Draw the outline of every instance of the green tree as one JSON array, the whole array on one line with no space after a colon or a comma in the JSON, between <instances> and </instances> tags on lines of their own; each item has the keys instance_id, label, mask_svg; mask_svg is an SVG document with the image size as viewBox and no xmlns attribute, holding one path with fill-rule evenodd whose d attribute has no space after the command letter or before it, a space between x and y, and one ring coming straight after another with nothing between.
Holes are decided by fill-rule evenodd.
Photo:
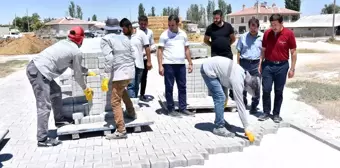
<instances>
[{"instance_id":1,"label":"green tree","mask_svg":"<svg viewBox=\"0 0 340 168\"><path fill-rule=\"evenodd\" d=\"M205 9L203 5L200 5L200 10L199 11L201 18L200 22L199 23L199 27L206 27L206 21L207 17L206 19L206 13Z\"/></svg>"},{"instance_id":2,"label":"green tree","mask_svg":"<svg viewBox=\"0 0 340 168\"><path fill-rule=\"evenodd\" d=\"M142 3L140 3L138 9L138 16L142 16L145 15L145 8L144 8Z\"/></svg>"},{"instance_id":3,"label":"green tree","mask_svg":"<svg viewBox=\"0 0 340 168\"><path fill-rule=\"evenodd\" d=\"M219 9L223 12L222 13L224 17L227 13L227 10L228 6L226 2L223 0L218 0L218 5Z\"/></svg>"},{"instance_id":4,"label":"green tree","mask_svg":"<svg viewBox=\"0 0 340 168\"><path fill-rule=\"evenodd\" d=\"M68 8L68 12L70 17L75 17L76 16L75 3L72 1L71 1Z\"/></svg>"},{"instance_id":5,"label":"green tree","mask_svg":"<svg viewBox=\"0 0 340 168\"><path fill-rule=\"evenodd\" d=\"M285 8L300 12L301 4L301 0L285 0ZM292 20L295 21L299 19L299 16L297 15L293 16L292 15Z\"/></svg>"},{"instance_id":6,"label":"green tree","mask_svg":"<svg viewBox=\"0 0 340 168\"><path fill-rule=\"evenodd\" d=\"M178 7L174 9L173 8L173 13L172 14L179 16L179 7Z\"/></svg>"},{"instance_id":7,"label":"green tree","mask_svg":"<svg viewBox=\"0 0 340 168\"><path fill-rule=\"evenodd\" d=\"M92 21L97 21L97 17L95 13L92 17Z\"/></svg>"},{"instance_id":8,"label":"green tree","mask_svg":"<svg viewBox=\"0 0 340 168\"><path fill-rule=\"evenodd\" d=\"M155 13L155 8L156 7L152 6L151 11L151 16L156 16Z\"/></svg>"},{"instance_id":9,"label":"green tree","mask_svg":"<svg viewBox=\"0 0 340 168\"><path fill-rule=\"evenodd\" d=\"M201 12L199 6L196 4L191 4L188 10L187 11L187 19L193 22L194 23L199 24L201 21L202 16L200 12Z\"/></svg>"},{"instance_id":10,"label":"green tree","mask_svg":"<svg viewBox=\"0 0 340 168\"><path fill-rule=\"evenodd\" d=\"M208 23L212 23L213 19L213 12L215 9L215 4L214 0L208 0L208 3L206 11L207 9L207 15Z\"/></svg>"},{"instance_id":11,"label":"green tree","mask_svg":"<svg viewBox=\"0 0 340 168\"><path fill-rule=\"evenodd\" d=\"M232 9L231 4L228 4L227 9L227 14L228 14L232 13Z\"/></svg>"},{"instance_id":12,"label":"green tree","mask_svg":"<svg viewBox=\"0 0 340 168\"><path fill-rule=\"evenodd\" d=\"M322 7L321 14L333 14L334 5L333 3L331 4L327 4L329 5L325 4L324 7L323 9ZM335 8L335 13L340 13L340 6L336 5Z\"/></svg>"},{"instance_id":13,"label":"green tree","mask_svg":"<svg viewBox=\"0 0 340 168\"><path fill-rule=\"evenodd\" d=\"M12 28L15 28L21 31L22 32L28 32L30 30L35 31L41 29L43 26L44 28L44 23L40 21L40 17L37 13L33 13L32 16L16 17L13 21L12 26L13 24Z\"/></svg>"},{"instance_id":14,"label":"green tree","mask_svg":"<svg viewBox=\"0 0 340 168\"><path fill-rule=\"evenodd\" d=\"M168 9L167 8L163 8L162 15L163 16L168 16Z\"/></svg>"},{"instance_id":15,"label":"green tree","mask_svg":"<svg viewBox=\"0 0 340 168\"><path fill-rule=\"evenodd\" d=\"M77 14L76 18L83 19L83 14L82 9L78 4L77 7Z\"/></svg>"}]
</instances>

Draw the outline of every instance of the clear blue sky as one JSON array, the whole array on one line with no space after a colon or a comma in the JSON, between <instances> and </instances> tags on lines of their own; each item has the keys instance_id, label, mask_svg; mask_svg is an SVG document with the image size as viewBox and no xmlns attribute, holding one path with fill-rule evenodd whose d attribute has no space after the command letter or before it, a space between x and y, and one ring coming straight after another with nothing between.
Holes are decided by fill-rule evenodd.
<instances>
[{"instance_id":1,"label":"clear blue sky","mask_svg":"<svg viewBox=\"0 0 340 168\"><path fill-rule=\"evenodd\" d=\"M130 18L130 10L132 20L136 20L138 12L138 7L139 3L143 3L147 13L151 12L151 7L154 6L156 10L156 14L160 14L163 8L168 6L175 7L180 6L180 15L185 18L187 10L191 3L201 4L206 7L208 0L74 0L74 2L82 7L83 13L83 18L86 19L96 13L98 20L104 20L108 17L116 17L119 19L125 17ZM28 14L30 15L35 12L39 14L43 18L52 17L57 18L65 16L70 0L1 0L0 20L0 24L7 24L12 21L15 15L20 16L26 15L26 9L28 10ZM324 4L333 3L333 0L302 0L301 11L303 15L319 14ZM250 6L254 4L256 0L226 0L231 3L233 12L236 11L241 10L243 4ZM279 7L284 7L284 0L266 0L270 6L274 1ZM214 1L217 5L217 0Z\"/></svg>"}]
</instances>

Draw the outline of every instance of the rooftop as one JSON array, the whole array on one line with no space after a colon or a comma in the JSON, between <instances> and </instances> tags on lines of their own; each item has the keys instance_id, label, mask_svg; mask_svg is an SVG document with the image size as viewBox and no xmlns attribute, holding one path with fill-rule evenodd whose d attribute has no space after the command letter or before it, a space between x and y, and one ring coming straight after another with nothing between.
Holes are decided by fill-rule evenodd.
<instances>
[{"instance_id":1,"label":"rooftop","mask_svg":"<svg viewBox=\"0 0 340 168\"><path fill-rule=\"evenodd\" d=\"M319 14L321 15L316 15L304 16L295 22L291 23L285 23L285 27L332 27L333 15L334 14ZM336 14L335 17L335 26L339 26L340 24L340 14Z\"/></svg>"},{"instance_id":2,"label":"rooftop","mask_svg":"<svg viewBox=\"0 0 340 168\"><path fill-rule=\"evenodd\" d=\"M228 14L228 16L241 16L248 15L265 14L273 14L277 13L282 14L300 14L300 12L284 8L278 7L274 2L271 7L266 5L268 4L266 3L262 3L258 5L256 3L253 7L246 8L244 4L243 7L243 9L239 11ZM258 6L258 9L257 7Z\"/></svg>"},{"instance_id":3,"label":"rooftop","mask_svg":"<svg viewBox=\"0 0 340 168\"><path fill-rule=\"evenodd\" d=\"M46 23L46 25L58 25L62 24L67 25L73 25L88 24L94 24L87 21L82 20L77 18L68 17L64 17L59 19L58 19L50 21L51 22Z\"/></svg>"}]
</instances>

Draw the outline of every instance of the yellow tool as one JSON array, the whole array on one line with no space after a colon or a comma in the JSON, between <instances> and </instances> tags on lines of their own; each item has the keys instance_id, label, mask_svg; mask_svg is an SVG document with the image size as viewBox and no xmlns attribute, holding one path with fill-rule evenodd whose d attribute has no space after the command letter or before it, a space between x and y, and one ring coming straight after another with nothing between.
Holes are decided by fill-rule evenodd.
<instances>
[{"instance_id":1,"label":"yellow tool","mask_svg":"<svg viewBox=\"0 0 340 168\"><path fill-rule=\"evenodd\" d=\"M228 105L228 99L227 97L224 105L224 107L225 109Z\"/></svg>"},{"instance_id":2,"label":"yellow tool","mask_svg":"<svg viewBox=\"0 0 340 168\"><path fill-rule=\"evenodd\" d=\"M88 76L96 76L96 73L94 72L88 72Z\"/></svg>"},{"instance_id":3,"label":"yellow tool","mask_svg":"<svg viewBox=\"0 0 340 168\"><path fill-rule=\"evenodd\" d=\"M108 78L104 78L102 81L101 86L101 88L103 92L107 92L109 90L108 86L109 82L109 79Z\"/></svg>"},{"instance_id":4,"label":"yellow tool","mask_svg":"<svg viewBox=\"0 0 340 168\"><path fill-rule=\"evenodd\" d=\"M84 92L86 99L86 100L91 101L93 97L93 90L90 88L86 88L84 91Z\"/></svg>"},{"instance_id":5,"label":"yellow tool","mask_svg":"<svg viewBox=\"0 0 340 168\"><path fill-rule=\"evenodd\" d=\"M248 132L246 129L245 134L248 138L248 139L251 143L255 141L255 137L254 134L249 131Z\"/></svg>"}]
</instances>

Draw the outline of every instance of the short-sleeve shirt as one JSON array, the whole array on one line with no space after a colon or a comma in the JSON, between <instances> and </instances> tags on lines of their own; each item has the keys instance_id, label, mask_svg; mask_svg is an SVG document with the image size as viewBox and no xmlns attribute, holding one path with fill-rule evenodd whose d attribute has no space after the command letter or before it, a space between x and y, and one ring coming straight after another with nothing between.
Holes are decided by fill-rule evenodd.
<instances>
[{"instance_id":1,"label":"short-sleeve shirt","mask_svg":"<svg viewBox=\"0 0 340 168\"><path fill-rule=\"evenodd\" d=\"M294 34L290 29L284 28L283 29L280 33L275 34L275 32L270 29L265 32L263 38L262 47L265 48L265 59L269 61L284 61L289 60L289 51L290 49L294 49L297 47L295 38Z\"/></svg>"},{"instance_id":2,"label":"short-sleeve shirt","mask_svg":"<svg viewBox=\"0 0 340 168\"><path fill-rule=\"evenodd\" d=\"M252 36L250 32L248 32L241 35L236 46L236 48L239 52L240 54L240 58L243 59L252 60L256 60L260 59L262 46L263 33L262 32L258 32L256 36Z\"/></svg>"},{"instance_id":3,"label":"short-sleeve shirt","mask_svg":"<svg viewBox=\"0 0 340 168\"><path fill-rule=\"evenodd\" d=\"M144 46L151 44L150 43L148 38L144 32L140 30L137 29L135 34L132 35L131 42L134 51L133 53L135 58L135 64L137 68L144 69L144 64L143 55L144 57L143 51L145 50Z\"/></svg>"},{"instance_id":4,"label":"short-sleeve shirt","mask_svg":"<svg viewBox=\"0 0 340 168\"><path fill-rule=\"evenodd\" d=\"M206 31L205 34L207 36L211 37L211 56L222 56L227 57L231 59L233 58L233 54L231 48L230 40L231 42L230 35L233 34L234 34L234 30L231 24L224 22L223 26L220 27L215 24L214 23L208 26Z\"/></svg>"},{"instance_id":5,"label":"short-sleeve shirt","mask_svg":"<svg viewBox=\"0 0 340 168\"><path fill-rule=\"evenodd\" d=\"M187 35L183 30L179 29L177 33L174 33L169 30L165 30L161 35L159 41L159 45L160 47L164 47L163 54L163 64L185 64L185 47L190 45L187 36Z\"/></svg>"}]
</instances>

